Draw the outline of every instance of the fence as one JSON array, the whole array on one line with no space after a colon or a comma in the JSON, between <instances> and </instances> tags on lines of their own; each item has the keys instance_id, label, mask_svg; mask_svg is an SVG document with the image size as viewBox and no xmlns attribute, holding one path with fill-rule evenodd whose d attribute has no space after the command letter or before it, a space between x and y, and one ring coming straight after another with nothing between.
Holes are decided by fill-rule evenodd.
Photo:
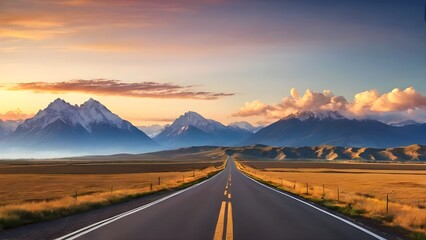
<instances>
[{"instance_id":1,"label":"fence","mask_svg":"<svg viewBox=\"0 0 426 240\"><path fill-rule=\"evenodd\" d=\"M279 177L273 176L268 172L252 168L237 162L238 168L245 173L276 187L311 200L336 209L336 207L345 213L352 216L356 215L360 215L384 221L388 225L401 226L407 229L426 233L426 197L419 196L415 199L400 195L394 191L386 191L390 189L377 190L373 196L373 194L348 191L337 184L311 184L307 178L306 181L298 181L287 179L282 175Z\"/></svg>"}]
</instances>

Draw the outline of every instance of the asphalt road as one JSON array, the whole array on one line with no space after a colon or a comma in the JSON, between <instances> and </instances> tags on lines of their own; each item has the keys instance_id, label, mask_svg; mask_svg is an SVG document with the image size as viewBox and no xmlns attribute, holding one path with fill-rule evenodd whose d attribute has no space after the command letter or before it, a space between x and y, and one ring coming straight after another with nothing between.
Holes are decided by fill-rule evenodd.
<instances>
[{"instance_id":1,"label":"asphalt road","mask_svg":"<svg viewBox=\"0 0 426 240\"><path fill-rule=\"evenodd\" d=\"M59 239L100 239L104 240L113 239L183 239L187 240L220 239L324 239L328 240L339 239L354 239L358 240L369 239L385 239L353 223L293 197L271 189L252 180L245 176L237 170L233 161L229 159L226 169L208 181L172 195L132 211L93 225L65 236Z\"/></svg>"}]
</instances>

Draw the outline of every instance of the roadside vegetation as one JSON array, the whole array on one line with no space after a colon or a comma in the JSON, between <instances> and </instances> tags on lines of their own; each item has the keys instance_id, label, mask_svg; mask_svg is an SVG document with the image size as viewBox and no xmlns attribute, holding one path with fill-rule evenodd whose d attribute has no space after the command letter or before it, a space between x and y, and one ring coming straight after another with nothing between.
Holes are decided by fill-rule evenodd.
<instances>
[{"instance_id":1,"label":"roadside vegetation","mask_svg":"<svg viewBox=\"0 0 426 240\"><path fill-rule=\"evenodd\" d=\"M78 172L69 172L71 167L63 166L54 171L59 173L64 171L68 173L56 174L46 173L46 168L52 165L47 164L44 168L40 168L40 164L19 166L15 165L8 166L2 165L0 170L8 173L0 175L0 230L16 227L21 225L51 220L77 213L83 212L155 193L183 188L199 182L221 171L225 166L225 160L206 162L192 164L192 169L188 169L188 164L175 163L171 162L149 163L144 167L138 166L143 169L150 169L154 172L132 173L123 173L126 168L131 172L135 171L137 163L117 163L99 164L97 168L86 162L86 167L82 166L80 170L87 173L82 174ZM93 173L87 172L91 165ZM130 168L122 167L129 164ZM15 170L22 167L19 171Z\"/></svg>"},{"instance_id":2,"label":"roadside vegetation","mask_svg":"<svg viewBox=\"0 0 426 240\"><path fill-rule=\"evenodd\" d=\"M235 162L239 170L252 177L274 187L294 194L365 223L383 227L403 237L418 240L426 240L426 171L393 171L342 169L312 169L254 168L255 164L242 161Z\"/></svg>"}]
</instances>

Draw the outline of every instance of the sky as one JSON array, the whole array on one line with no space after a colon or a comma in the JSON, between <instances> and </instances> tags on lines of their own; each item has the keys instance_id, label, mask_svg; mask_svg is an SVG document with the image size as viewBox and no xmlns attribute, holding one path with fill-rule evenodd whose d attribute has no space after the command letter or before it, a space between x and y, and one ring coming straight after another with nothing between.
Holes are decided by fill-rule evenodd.
<instances>
[{"instance_id":1,"label":"sky","mask_svg":"<svg viewBox=\"0 0 426 240\"><path fill-rule=\"evenodd\" d=\"M426 39L425 0L244 0L185 0L179 1L115 0L0 0L0 119L29 118L58 97L74 104L81 104L91 97L100 101L113 112L137 125L166 124L187 111L196 111L205 116L223 122L248 121L254 124L267 124L300 110L335 110L354 118L371 118L390 122L408 119L426 122Z\"/></svg>"}]
</instances>

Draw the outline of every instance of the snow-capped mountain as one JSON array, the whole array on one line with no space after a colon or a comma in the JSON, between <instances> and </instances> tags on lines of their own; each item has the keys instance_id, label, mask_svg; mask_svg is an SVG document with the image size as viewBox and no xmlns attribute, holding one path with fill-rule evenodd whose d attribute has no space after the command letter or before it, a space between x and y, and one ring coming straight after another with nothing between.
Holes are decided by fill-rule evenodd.
<instances>
[{"instance_id":1,"label":"snow-capped mountain","mask_svg":"<svg viewBox=\"0 0 426 240\"><path fill-rule=\"evenodd\" d=\"M256 127L249 123L245 121L241 121L239 122L234 122L227 125L230 127L234 127L246 130L250 132L254 133L258 131L264 127L262 126L258 126Z\"/></svg>"},{"instance_id":2,"label":"snow-capped mountain","mask_svg":"<svg viewBox=\"0 0 426 240\"><path fill-rule=\"evenodd\" d=\"M170 127L170 130L177 131L181 130L182 127L187 126L193 126L205 132L210 133L217 131L220 131L226 129L226 126L216 121L209 119L207 119L195 112L190 111L176 119Z\"/></svg>"},{"instance_id":3,"label":"snow-capped mountain","mask_svg":"<svg viewBox=\"0 0 426 240\"><path fill-rule=\"evenodd\" d=\"M295 147L328 145L354 147L378 147L382 148L404 146L414 144L426 144L426 124L410 125L398 127L388 125L378 121L372 120L364 120L348 119L344 117L336 112L322 112L318 113L308 112L300 112L297 114L293 114L274 123L262 129L243 142L244 145L261 144L277 146L290 146Z\"/></svg>"},{"instance_id":4,"label":"snow-capped mountain","mask_svg":"<svg viewBox=\"0 0 426 240\"><path fill-rule=\"evenodd\" d=\"M157 144L145 134L127 121L122 119L96 100L90 99L81 105L72 105L61 99L57 99L49 104L47 108L41 110L32 118L26 120L17 127L16 131L9 135L2 143L14 147L18 146L35 150L46 150L53 151L65 149L71 151L76 151L84 153L101 153L140 152L157 147Z\"/></svg>"},{"instance_id":5,"label":"snow-capped mountain","mask_svg":"<svg viewBox=\"0 0 426 240\"><path fill-rule=\"evenodd\" d=\"M128 122L124 120L111 112L103 105L99 102L91 98L80 106L70 104L61 99L57 98L54 102L50 103L46 109L40 111L32 118L27 120L19 126L20 130L27 129L33 129L38 128L42 129L56 121L60 121L75 126L81 126L90 133L92 130L92 126L98 124L105 124L117 127L118 129L128 130L133 126Z\"/></svg>"},{"instance_id":6,"label":"snow-capped mountain","mask_svg":"<svg viewBox=\"0 0 426 240\"><path fill-rule=\"evenodd\" d=\"M236 144L252 134L248 131L243 129L232 127L228 127L214 120L207 119L195 112L187 112L174 121L171 125L167 127L158 135L153 139L162 144L171 147L186 147L191 146L214 145L219 145L223 146Z\"/></svg>"}]
</instances>

